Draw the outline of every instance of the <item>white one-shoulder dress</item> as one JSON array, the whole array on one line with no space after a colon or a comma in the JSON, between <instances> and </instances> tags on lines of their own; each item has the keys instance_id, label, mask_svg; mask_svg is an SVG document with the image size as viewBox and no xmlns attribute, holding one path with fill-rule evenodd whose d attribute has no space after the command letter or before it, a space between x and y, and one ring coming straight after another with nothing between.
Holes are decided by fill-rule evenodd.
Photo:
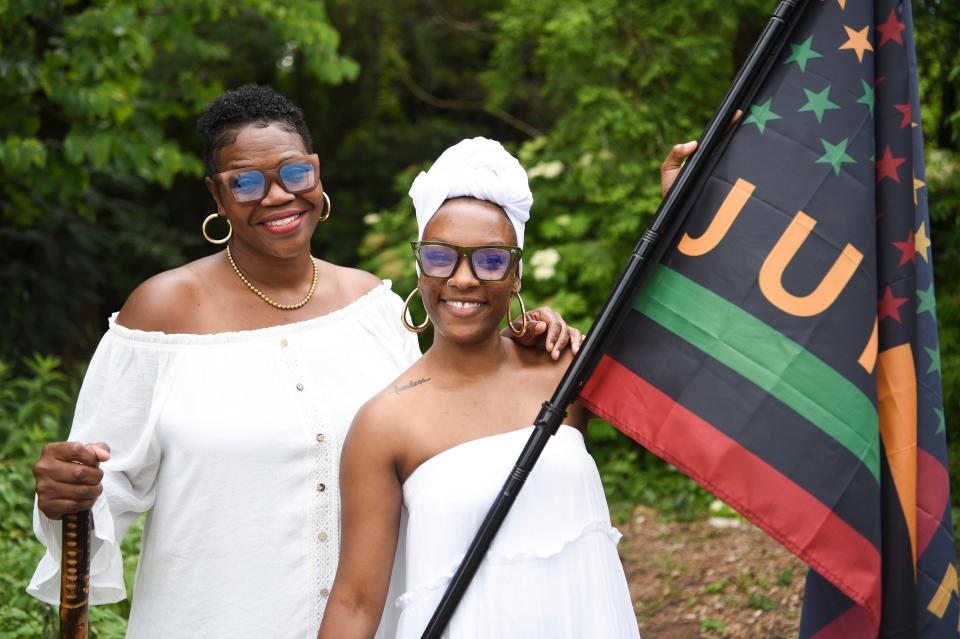
<instances>
[{"instance_id":1,"label":"white one-shoulder dress","mask_svg":"<svg viewBox=\"0 0 960 639\"><path fill-rule=\"evenodd\" d=\"M580 431L563 425L545 448L452 619L444 636L455 639L522 638L576 639L639 638L639 632L622 565L615 549L621 534L613 528L596 464L587 452ZM403 497L406 513L406 592L395 601L400 610L398 639L420 638L462 557L531 433L529 428L470 441L447 450L421 464L403 485Z\"/></svg>"}]
</instances>

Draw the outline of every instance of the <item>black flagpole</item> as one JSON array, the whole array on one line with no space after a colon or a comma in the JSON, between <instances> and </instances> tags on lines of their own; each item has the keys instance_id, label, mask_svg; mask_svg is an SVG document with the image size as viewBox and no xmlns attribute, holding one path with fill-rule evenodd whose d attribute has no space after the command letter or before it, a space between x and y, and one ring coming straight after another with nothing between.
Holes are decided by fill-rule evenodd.
<instances>
[{"instance_id":1,"label":"black flagpole","mask_svg":"<svg viewBox=\"0 0 960 639\"><path fill-rule=\"evenodd\" d=\"M534 423L534 429L498 496L488 512L425 630L421 639L440 639L488 549L550 437L555 434L566 414L566 407L577 397L586 378L598 362L606 338L616 326L624 308L632 301L634 293L656 263L651 257L662 252L687 213L689 203L729 138L730 124L737 110L744 107L756 92L810 0L782 0L779 4L701 137L697 151L688 160L658 209L653 222L644 233L604 305L585 342L569 367L550 400L544 403Z\"/></svg>"}]
</instances>

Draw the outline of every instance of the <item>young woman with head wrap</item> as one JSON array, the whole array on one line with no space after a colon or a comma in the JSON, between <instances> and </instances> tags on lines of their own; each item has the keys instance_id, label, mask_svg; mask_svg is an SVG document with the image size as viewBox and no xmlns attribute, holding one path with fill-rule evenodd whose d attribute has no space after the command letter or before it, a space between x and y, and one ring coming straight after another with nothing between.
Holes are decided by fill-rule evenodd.
<instances>
[{"instance_id":1,"label":"young woman with head wrap","mask_svg":"<svg viewBox=\"0 0 960 639\"><path fill-rule=\"evenodd\" d=\"M394 554L393 589L404 593L385 605L399 610L398 639L419 638L489 507L527 439L541 401L552 393L563 372L540 353L518 348L497 328L520 289L523 233L533 200L523 167L496 142L476 137L446 150L429 171L418 176L410 192L417 211L421 241L414 243L422 300L435 329L432 348L358 412L345 443L341 469L343 529L341 561L319 637L325 639L372 637L387 599ZM612 527L597 468L584 446L585 410L572 404L566 422L546 448L449 625L448 636L456 638L634 638L640 636L616 545L621 535Z\"/></svg>"}]
</instances>

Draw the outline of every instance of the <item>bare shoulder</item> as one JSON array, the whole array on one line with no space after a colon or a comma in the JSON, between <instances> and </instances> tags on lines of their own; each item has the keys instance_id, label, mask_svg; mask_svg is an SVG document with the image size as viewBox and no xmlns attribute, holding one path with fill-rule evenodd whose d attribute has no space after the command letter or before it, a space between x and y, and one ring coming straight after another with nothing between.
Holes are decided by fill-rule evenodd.
<instances>
[{"instance_id":1,"label":"bare shoulder","mask_svg":"<svg viewBox=\"0 0 960 639\"><path fill-rule=\"evenodd\" d=\"M357 412L350 426L344 445L344 456L360 454L368 458L372 457L394 460L403 452L399 450L402 440L398 435L406 421L404 413L398 410L398 403L394 401L386 391L382 391L366 402Z\"/></svg>"},{"instance_id":2,"label":"bare shoulder","mask_svg":"<svg viewBox=\"0 0 960 639\"><path fill-rule=\"evenodd\" d=\"M416 418L422 408L424 399L429 393L432 380L429 373L419 360L366 402L357 413L351 428L351 434L358 426L366 436L390 438L406 432L409 427L416 423Z\"/></svg>"},{"instance_id":3,"label":"bare shoulder","mask_svg":"<svg viewBox=\"0 0 960 639\"><path fill-rule=\"evenodd\" d=\"M350 300L355 300L383 284L382 280L369 272L353 268L338 266L334 266L335 271L340 284L340 288Z\"/></svg>"},{"instance_id":4,"label":"bare shoulder","mask_svg":"<svg viewBox=\"0 0 960 639\"><path fill-rule=\"evenodd\" d=\"M154 276L140 284L130 295L119 312L117 322L124 327L146 331L159 331L169 333L190 332L189 319L200 301L203 288L202 283L203 271L210 267L205 262L210 258L204 258Z\"/></svg>"},{"instance_id":5,"label":"bare shoulder","mask_svg":"<svg viewBox=\"0 0 960 639\"><path fill-rule=\"evenodd\" d=\"M554 361L549 357L545 358L550 361L544 366L548 368L551 380L554 385L558 385L575 357L570 348L566 348L563 352L558 360ZM588 421L592 414L582 405L577 400L566 407L567 416L563 423L573 426L585 434Z\"/></svg>"},{"instance_id":6,"label":"bare shoulder","mask_svg":"<svg viewBox=\"0 0 960 639\"><path fill-rule=\"evenodd\" d=\"M574 359L572 351L568 348L564 350L558 360L554 360L546 351L541 350L515 346L515 352L523 371L524 377L530 379L535 385L539 386L544 400L551 396ZM584 433L590 413L576 401L566 407L567 415L563 423L576 427Z\"/></svg>"},{"instance_id":7,"label":"bare shoulder","mask_svg":"<svg viewBox=\"0 0 960 639\"><path fill-rule=\"evenodd\" d=\"M528 373L541 377L547 382L558 383L573 360L574 356L570 348L563 349L558 360L554 360L549 353L540 347L523 347L510 340L508 340L519 363Z\"/></svg>"}]
</instances>

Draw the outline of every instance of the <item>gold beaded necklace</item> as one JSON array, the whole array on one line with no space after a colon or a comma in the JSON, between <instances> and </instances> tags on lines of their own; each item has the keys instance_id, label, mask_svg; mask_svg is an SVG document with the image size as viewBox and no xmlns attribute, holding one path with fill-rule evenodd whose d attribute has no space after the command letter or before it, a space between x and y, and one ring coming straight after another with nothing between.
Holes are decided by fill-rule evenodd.
<instances>
[{"instance_id":1,"label":"gold beaded necklace","mask_svg":"<svg viewBox=\"0 0 960 639\"><path fill-rule=\"evenodd\" d=\"M226 249L226 254L231 265L238 276L246 286L265 302L274 307L281 310L295 310L300 308L307 304L312 297L316 288L318 277L318 270L316 261L311 255L311 262L313 270L312 280L310 289L305 298L297 304L282 304L274 301L264 294L247 279L238 267L233 258L229 246Z\"/></svg>"}]
</instances>

